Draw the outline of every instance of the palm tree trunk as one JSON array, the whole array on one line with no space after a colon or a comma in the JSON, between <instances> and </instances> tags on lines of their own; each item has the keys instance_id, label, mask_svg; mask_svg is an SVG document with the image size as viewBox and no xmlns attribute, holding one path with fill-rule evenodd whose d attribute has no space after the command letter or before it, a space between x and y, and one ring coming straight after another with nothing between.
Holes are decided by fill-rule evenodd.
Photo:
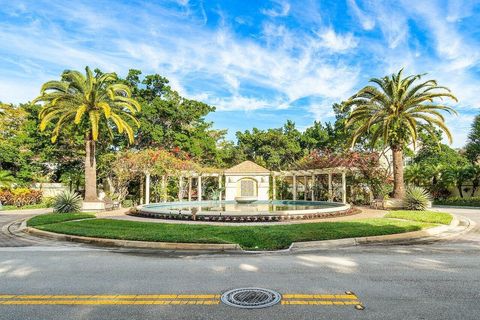
<instances>
[{"instance_id":1,"label":"palm tree trunk","mask_svg":"<svg viewBox=\"0 0 480 320\"><path fill-rule=\"evenodd\" d=\"M403 151L401 146L391 146L392 153L393 157L393 166L394 184L393 197L396 199L403 199L405 191L404 184L404 177L403 156Z\"/></svg>"},{"instance_id":2,"label":"palm tree trunk","mask_svg":"<svg viewBox=\"0 0 480 320\"><path fill-rule=\"evenodd\" d=\"M96 184L96 170L95 147L95 141L89 136L86 140L85 146L86 150L85 165L85 201L98 201L97 195Z\"/></svg>"}]
</instances>

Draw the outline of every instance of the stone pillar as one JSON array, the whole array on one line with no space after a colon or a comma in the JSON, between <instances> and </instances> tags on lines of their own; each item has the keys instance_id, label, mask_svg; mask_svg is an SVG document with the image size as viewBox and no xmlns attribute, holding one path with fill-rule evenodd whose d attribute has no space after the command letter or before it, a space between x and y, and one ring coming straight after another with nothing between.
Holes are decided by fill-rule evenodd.
<instances>
[{"instance_id":1,"label":"stone pillar","mask_svg":"<svg viewBox=\"0 0 480 320\"><path fill-rule=\"evenodd\" d=\"M333 196L332 179L332 173L328 173L328 201L331 202L333 201Z\"/></svg>"},{"instance_id":2,"label":"stone pillar","mask_svg":"<svg viewBox=\"0 0 480 320\"><path fill-rule=\"evenodd\" d=\"M202 201L202 177L200 174L197 179L197 201Z\"/></svg>"},{"instance_id":3,"label":"stone pillar","mask_svg":"<svg viewBox=\"0 0 480 320\"><path fill-rule=\"evenodd\" d=\"M295 174L292 176L293 180L292 191L293 197L294 202L297 198L297 191L296 180L296 176Z\"/></svg>"},{"instance_id":4,"label":"stone pillar","mask_svg":"<svg viewBox=\"0 0 480 320\"><path fill-rule=\"evenodd\" d=\"M192 189L192 178L190 175L188 178L188 199L189 203L191 201Z\"/></svg>"},{"instance_id":5,"label":"stone pillar","mask_svg":"<svg viewBox=\"0 0 480 320\"><path fill-rule=\"evenodd\" d=\"M150 174L151 173L147 172L145 174L145 204L149 204L150 202Z\"/></svg>"},{"instance_id":6,"label":"stone pillar","mask_svg":"<svg viewBox=\"0 0 480 320\"><path fill-rule=\"evenodd\" d=\"M314 195L315 189L315 176L316 175L312 174L311 179L312 180L311 183L311 201L315 201L315 193Z\"/></svg>"},{"instance_id":7,"label":"stone pillar","mask_svg":"<svg viewBox=\"0 0 480 320\"><path fill-rule=\"evenodd\" d=\"M346 194L346 173L344 172L342 172L342 201L345 205L347 203Z\"/></svg>"}]
</instances>

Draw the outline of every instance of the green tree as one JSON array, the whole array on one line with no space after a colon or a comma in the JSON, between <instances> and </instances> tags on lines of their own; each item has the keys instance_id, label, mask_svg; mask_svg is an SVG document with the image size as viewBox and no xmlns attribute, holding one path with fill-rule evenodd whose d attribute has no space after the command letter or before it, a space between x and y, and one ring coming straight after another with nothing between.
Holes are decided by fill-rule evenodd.
<instances>
[{"instance_id":1,"label":"green tree","mask_svg":"<svg viewBox=\"0 0 480 320\"><path fill-rule=\"evenodd\" d=\"M135 146L140 149L147 148L161 148L171 151L178 149L185 152L199 162L211 165L221 164L222 160L218 159L218 150L217 146L226 134L226 130L212 130L212 123L204 120L208 114L215 111L215 107L198 101L185 98L170 88L168 79L157 74L149 75L141 78L141 70L130 70L128 75L123 81L131 87L133 96L142 106L142 112L137 118L141 125L137 133Z\"/></svg>"},{"instance_id":2,"label":"green tree","mask_svg":"<svg viewBox=\"0 0 480 320\"><path fill-rule=\"evenodd\" d=\"M247 130L244 132L237 132L238 148L239 156L244 159L248 159L273 170L278 170L287 168L306 154L306 150L301 147L302 134L296 129L295 125L292 121L288 121L282 128L260 130L254 127L251 132Z\"/></svg>"},{"instance_id":3,"label":"green tree","mask_svg":"<svg viewBox=\"0 0 480 320\"><path fill-rule=\"evenodd\" d=\"M419 129L423 128L429 132L437 128L441 129L451 142L451 134L444 121L441 111L445 111L452 114L456 114L455 110L449 106L435 102L437 98L450 98L457 101L456 97L446 87L438 86L436 80L421 81L422 75L411 75L406 77L402 76L403 69L395 74L381 78L374 78L369 80L377 86L371 85L364 87L344 104L353 108L348 118L347 127L358 125L350 139L352 148L358 139L367 134L371 134L373 144L381 140L385 146L389 146L393 154L394 198L403 198L404 194L403 159L403 154L406 147L411 143L415 145L418 138Z\"/></svg>"},{"instance_id":4,"label":"green tree","mask_svg":"<svg viewBox=\"0 0 480 320\"><path fill-rule=\"evenodd\" d=\"M473 121L471 131L468 137L468 142L466 146L466 152L467 156L472 163L477 163L480 159L480 115L477 115Z\"/></svg>"},{"instance_id":5,"label":"green tree","mask_svg":"<svg viewBox=\"0 0 480 320\"><path fill-rule=\"evenodd\" d=\"M44 103L39 115L41 120L40 131L44 131L51 122L55 124L52 133L52 142L55 143L58 137L69 124L73 121L79 131L83 134L85 141L85 201L97 201L96 182L96 143L99 138L101 131L106 131L113 137L112 128L116 128L118 132L127 134L129 142L133 142L134 134L132 123L138 126L138 121L134 116L141 108L139 103L131 97L131 90L126 84L115 83L118 77L113 73L105 73L97 72L93 74L89 67L86 67L86 75L73 70L64 70L60 81L48 81L41 87L41 95L35 99L33 103L40 102Z\"/></svg>"},{"instance_id":6,"label":"green tree","mask_svg":"<svg viewBox=\"0 0 480 320\"><path fill-rule=\"evenodd\" d=\"M13 177L9 171L4 170L0 170L0 189L3 188L8 188L12 185L11 184L15 182L15 178Z\"/></svg>"}]
</instances>

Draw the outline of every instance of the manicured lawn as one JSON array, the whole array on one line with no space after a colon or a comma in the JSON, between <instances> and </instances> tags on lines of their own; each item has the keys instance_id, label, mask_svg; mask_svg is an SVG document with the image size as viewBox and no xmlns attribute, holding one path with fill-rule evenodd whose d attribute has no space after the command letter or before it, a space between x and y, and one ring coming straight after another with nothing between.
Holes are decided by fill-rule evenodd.
<instances>
[{"instance_id":1,"label":"manicured lawn","mask_svg":"<svg viewBox=\"0 0 480 320\"><path fill-rule=\"evenodd\" d=\"M449 224L453 218L450 214L441 212L427 211L412 211L401 210L397 211L392 211L384 217L391 218L402 219L415 221L431 223L440 224Z\"/></svg>"},{"instance_id":2,"label":"manicured lawn","mask_svg":"<svg viewBox=\"0 0 480 320\"><path fill-rule=\"evenodd\" d=\"M433 226L433 224L414 221L405 221L379 218L381 219L366 219L344 222L328 222L267 226L222 226L179 224L138 222L106 219L99 219L37 225L36 227L42 230L73 235L129 240L195 243L239 243L244 249L257 250L272 250L288 248L292 242L322 240L381 235L414 231Z\"/></svg>"},{"instance_id":3,"label":"manicured lawn","mask_svg":"<svg viewBox=\"0 0 480 320\"><path fill-rule=\"evenodd\" d=\"M45 214L36 216L32 218L27 221L27 226L33 227L37 227L43 225L59 223L67 221L76 220L82 219L95 218L95 215L88 213L68 213L64 214L58 213L52 213L50 214Z\"/></svg>"}]
</instances>

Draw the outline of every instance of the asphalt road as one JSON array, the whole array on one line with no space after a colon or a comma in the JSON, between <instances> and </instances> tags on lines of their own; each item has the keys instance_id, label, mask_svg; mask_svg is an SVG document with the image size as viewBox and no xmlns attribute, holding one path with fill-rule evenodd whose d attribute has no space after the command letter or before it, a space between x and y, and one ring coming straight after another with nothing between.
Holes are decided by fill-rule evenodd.
<instances>
[{"instance_id":1,"label":"asphalt road","mask_svg":"<svg viewBox=\"0 0 480 320\"><path fill-rule=\"evenodd\" d=\"M0 236L0 297L8 300L9 295L23 295L11 298L26 304L0 304L0 319L225 319L480 319L480 228L476 227L468 233L451 239L415 245L364 246L295 254L219 255L196 255L97 249L92 247L42 241L38 243L6 235ZM321 304L281 304L260 310L247 310L230 307L219 303L189 305L177 298L178 304L134 304L141 300L153 301L150 295L217 295L236 287L261 287L276 290L284 295L299 294L342 294L346 291L353 291L366 310L356 310L353 305ZM447 210L469 218L480 224L480 210ZM56 304L66 298L78 301L93 299L93 304L69 305ZM0 223L6 224L20 216L1 214ZM32 304L31 301L44 301L51 304ZM97 301L108 301L104 306ZM66 295L83 295L72 298ZM132 295L124 298L116 295ZM122 300L126 304L115 304ZM84 295L103 295L98 297ZM43 295L31 297L25 295Z\"/></svg>"}]
</instances>

